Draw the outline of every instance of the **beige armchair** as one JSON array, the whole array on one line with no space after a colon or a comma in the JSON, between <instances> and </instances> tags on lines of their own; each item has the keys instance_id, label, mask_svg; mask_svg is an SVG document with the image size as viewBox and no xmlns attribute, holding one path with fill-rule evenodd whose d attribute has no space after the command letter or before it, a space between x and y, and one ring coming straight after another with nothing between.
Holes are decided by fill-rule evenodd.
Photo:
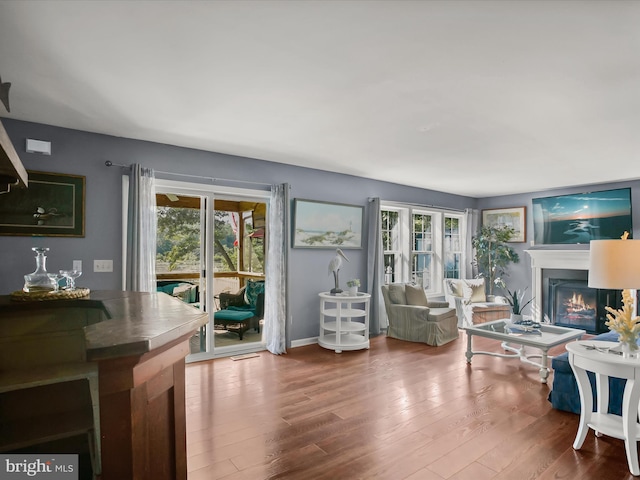
<instances>
[{"instance_id":1,"label":"beige armchair","mask_svg":"<svg viewBox=\"0 0 640 480\"><path fill-rule=\"evenodd\" d=\"M450 308L446 302L429 303L422 287L408 284L391 284L381 286L382 293L389 322L387 335L390 337L409 341L425 343L434 346L441 346L458 338L457 318L454 308Z\"/></svg>"},{"instance_id":2,"label":"beige armchair","mask_svg":"<svg viewBox=\"0 0 640 480\"><path fill-rule=\"evenodd\" d=\"M487 296L485 293L485 287L484 278L478 279L444 279L444 288L445 296L450 306L455 308L458 320L458 327L463 328L463 327L505 318L509 318L511 310L510 306L505 298L500 296Z\"/></svg>"}]
</instances>

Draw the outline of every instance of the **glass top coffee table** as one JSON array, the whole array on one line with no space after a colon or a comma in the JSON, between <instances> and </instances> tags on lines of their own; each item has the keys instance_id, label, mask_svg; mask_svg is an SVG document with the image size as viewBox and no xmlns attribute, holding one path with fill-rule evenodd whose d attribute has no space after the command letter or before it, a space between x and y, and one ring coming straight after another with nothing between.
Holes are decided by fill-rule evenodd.
<instances>
[{"instance_id":1,"label":"glass top coffee table","mask_svg":"<svg viewBox=\"0 0 640 480\"><path fill-rule=\"evenodd\" d=\"M481 354L511 358L520 358L521 361L538 367L542 383L547 383L549 372L549 358L548 353L549 349L570 341L580 339L586 332L582 330L557 326L548 324L540 324L540 328L525 327L521 325L515 325L506 319L463 327L467 334L467 348L466 355L467 363L471 363L473 355ZM472 351L472 339L473 335L497 340L502 342L501 346L505 351L513 353L502 353L479 351ZM529 354L525 351L525 347L532 347L541 351L541 353ZM519 348L512 347L511 344L519 346Z\"/></svg>"}]
</instances>

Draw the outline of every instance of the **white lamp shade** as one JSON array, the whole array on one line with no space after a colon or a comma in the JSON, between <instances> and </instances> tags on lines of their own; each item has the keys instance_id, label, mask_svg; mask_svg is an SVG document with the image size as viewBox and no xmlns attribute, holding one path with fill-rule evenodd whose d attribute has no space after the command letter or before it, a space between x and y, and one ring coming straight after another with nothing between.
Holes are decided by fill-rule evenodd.
<instances>
[{"instance_id":1,"label":"white lamp shade","mask_svg":"<svg viewBox=\"0 0 640 480\"><path fill-rule=\"evenodd\" d=\"M593 288L620 289L640 289L640 240L630 240L595 240L590 242L589 276L588 285Z\"/></svg>"}]
</instances>

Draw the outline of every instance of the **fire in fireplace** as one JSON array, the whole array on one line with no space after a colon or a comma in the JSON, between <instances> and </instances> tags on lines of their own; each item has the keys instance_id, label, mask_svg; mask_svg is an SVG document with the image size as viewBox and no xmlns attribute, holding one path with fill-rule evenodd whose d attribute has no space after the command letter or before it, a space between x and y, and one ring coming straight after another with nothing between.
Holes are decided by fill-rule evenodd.
<instances>
[{"instance_id":1,"label":"fire in fireplace","mask_svg":"<svg viewBox=\"0 0 640 480\"><path fill-rule=\"evenodd\" d=\"M609 306L617 309L621 307L621 291L589 288L586 280L549 279L550 317L556 325L583 329L590 333L601 333L608 330L605 324L607 312L604 307Z\"/></svg>"}]
</instances>

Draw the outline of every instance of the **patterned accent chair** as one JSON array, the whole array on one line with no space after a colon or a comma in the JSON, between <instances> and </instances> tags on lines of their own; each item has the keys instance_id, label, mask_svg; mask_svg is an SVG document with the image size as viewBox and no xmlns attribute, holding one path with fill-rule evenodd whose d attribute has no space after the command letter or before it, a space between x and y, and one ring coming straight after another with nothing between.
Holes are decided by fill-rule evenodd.
<instances>
[{"instance_id":1,"label":"patterned accent chair","mask_svg":"<svg viewBox=\"0 0 640 480\"><path fill-rule=\"evenodd\" d=\"M236 293L221 292L219 297L221 310L214 312L214 324L227 330L235 332L239 334L240 340L242 340L244 332L252 328L259 332L260 330L260 321L264 315L264 281L248 280L246 286Z\"/></svg>"},{"instance_id":2,"label":"patterned accent chair","mask_svg":"<svg viewBox=\"0 0 640 480\"><path fill-rule=\"evenodd\" d=\"M500 319L510 318L511 308L506 298L499 296L487 296L485 293L485 278L477 279L444 279L444 293L449 305L455 308L458 319L458 327L461 328Z\"/></svg>"},{"instance_id":3,"label":"patterned accent chair","mask_svg":"<svg viewBox=\"0 0 640 480\"><path fill-rule=\"evenodd\" d=\"M387 336L394 338L409 341L425 343L432 346L441 346L458 338L459 334L457 326L457 320L455 309L449 307L447 302L429 302L422 287L409 284L391 284L381 286L385 307L389 322Z\"/></svg>"}]
</instances>

